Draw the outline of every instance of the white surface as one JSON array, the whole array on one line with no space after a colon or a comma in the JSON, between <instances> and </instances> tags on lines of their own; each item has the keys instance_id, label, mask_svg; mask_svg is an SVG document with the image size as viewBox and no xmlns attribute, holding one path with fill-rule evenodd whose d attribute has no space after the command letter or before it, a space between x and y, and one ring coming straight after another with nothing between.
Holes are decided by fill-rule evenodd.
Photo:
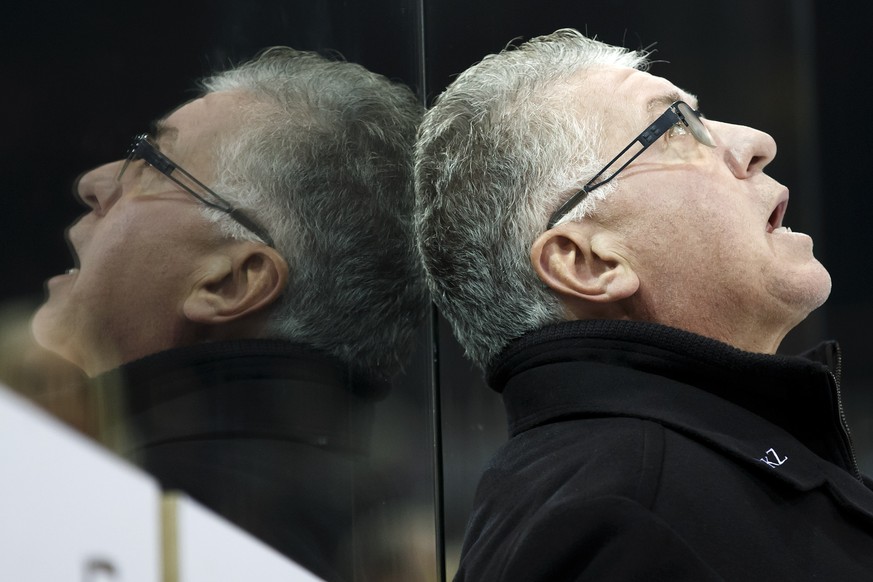
<instances>
[{"instance_id":1,"label":"white surface","mask_svg":"<svg viewBox=\"0 0 873 582\"><path fill-rule=\"evenodd\" d=\"M148 477L0 386L0 579L18 582L69 582L89 581L158 582L160 578L160 549L159 542L160 496L157 484Z\"/></svg>"},{"instance_id":2,"label":"white surface","mask_svg":"<svg viewBox=\"0 0 873 582\"><path fill-rule=\"evenodd\" d=\"M268 546L181 494L170 494L171 501L175 504L178 570L178 582L317 582L321 580L303 568Z\"/></svg>"}]
</instances>

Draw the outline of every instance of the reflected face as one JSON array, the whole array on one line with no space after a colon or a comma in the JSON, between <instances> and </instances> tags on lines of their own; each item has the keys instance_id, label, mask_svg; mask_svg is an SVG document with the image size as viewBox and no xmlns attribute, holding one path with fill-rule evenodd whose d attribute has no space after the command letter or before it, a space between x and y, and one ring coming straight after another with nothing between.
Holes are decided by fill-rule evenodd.
<instances>
[{"instance_id":1,"label":"reflected face","mask_svg":"<svg viewBox=\"0 0 873 582\"><path fill-rule=\"evenodd\" d=\"M703 145L689 133L671 131L656 142L620 175L617 189L596 211L598 221L621 234L622 252L640 278L640 289L635 299L639 317L693 331L751 351L774 352L786 333L826 300L830 290L830 276L813 255L811 237L791 231L782 224L789 197L788 189L762 172L776 154L776 144L768 134L747 127L703 119L715 141L715 149ZM610 129L604 158L613 156L678 98L697 108L697 99L664 79L631 69L605 68L587 74L585 96L607 111L605 127Z\"/></svg>"},{"instance_id":2,"label":"reflected face","mask_svg":"<svg viewBox=\"0 0 873 582\"><path fill-rule=\"evenodd\" d=\"M204 217L201 204L160 173L139 160L128 167L120 183L116 179L122 160L97 167L79 178L77 195L90 210L68 229L68 239L78 267L47 281L47 300L34 317L33 330L38 342L78 365L91 376L145 355L192 342L197 330L184 318L181 305L202 273L211 251L223 243L217 227ZM161 122L155 142L164 153L208 185L215 177L212 157L217 139L233 128L241 97L228 93L215 93L182 106Z\"/></svg>"}]
</instances>

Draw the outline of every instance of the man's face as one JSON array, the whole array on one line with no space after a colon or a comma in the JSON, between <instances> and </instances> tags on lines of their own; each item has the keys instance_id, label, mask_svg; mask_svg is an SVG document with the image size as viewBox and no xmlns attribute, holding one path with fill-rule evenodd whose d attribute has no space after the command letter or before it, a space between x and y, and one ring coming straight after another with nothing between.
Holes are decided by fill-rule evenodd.
<instances>
[{"instance_id":1,"label":"man's face","mask_svg":"<svg viewBox=\"0 0 873 582\"><path fill-rule=\"evenodd\" d=\"M806 235L781 228L789 190L761 172L777 153L773 138L755 129L704 119L718 146L712 149L696 141L690 133L669 132L650 147L618 177L618 189L597 209L597 220L621 234L623 253L640 277L640 289L635 299L640 317L710 336L749 351L774 352L786 333L826 300L830 290L830 276L812 254L812 240ZM696 99L665 80L640 71L621 68L603 68L585 75L584 94L608 112L605 120L606 148L604 159L610 159L665 110L672 101L680 98L696 109Z\"/></svg>"},{"instance_id":2,"label":"man's face","mask_svg":"<svg viewBox=\"0 0 873 582\"><path fill-rule=\"evenodd\" d=\"M77 268L47 281L48 299L35 316L32 329L40 344L62 355L92 375L154 352L192 342L195 331L182 315L182 303L202 273L210 252L223 242L216 227L202 215L202 205L159 172L140 161L131 163L120 182L115 179L122 162L118 161L88 171L78 182L78 195L90 210L68 230L69 244L76 257ZM216 175L212 159L219 137L233 128L241 97L231 93L215 93L182 106L160 123L156 143L162 152L207 185Z\"/></svg>"}]
</instances>

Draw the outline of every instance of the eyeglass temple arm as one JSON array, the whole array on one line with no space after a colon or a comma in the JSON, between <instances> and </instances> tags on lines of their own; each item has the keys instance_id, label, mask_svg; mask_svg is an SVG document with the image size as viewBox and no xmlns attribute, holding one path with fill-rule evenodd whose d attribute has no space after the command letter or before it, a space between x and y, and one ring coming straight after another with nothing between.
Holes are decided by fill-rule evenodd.
<instances>
[{"instance_id":1,"label":"eyeglass temple arm","mask_svg":"<svg viewBox=\"0 0 873 582\"><path fill-rule=\"evenodd\" d=\"M273 239L264 229L238 209L192 175L165 156L140 144L135 153L150 165L173 181L205 205L225 212L235 221L253 233L269 246L275 248ZM219 202L208 200L173 174L177 172ZM119 174L121 176L132 159L132 155L125 162Z\"/></svg>"},{"instance_id":2,"label":"eyeglass temple arm","mask_svg":"<svg viewBox=\"0 0 873 582\"><path fill-rule=\"evenodd\" d=\"M631 163L678 121L683 119L671 109L669 109L657 119L602 168L598 173L552 215L547 225L547 229L551 229L568 213L586 198L590 192L608 183ZM643 146L640 150L636 152L623 164L606 178L599 182L594 182L602 175L631 148L638 143Z\"/></svg>"},{"instance_id":3,"label":"eyeglass temple arm","mask_svg":"<svg viewBox=\"0 0 873 582\"><path fill-rule=\"evenodd\" d=\"M275 248L274 242L271 236L260 226L247 216L240 210L234 207L227 211L226 211L230 217L238 223L243 226L256 235L269 247Z\"/></svg>"},{"instance_id":4,"label":"eyeglass temple arm","mask_svg":"<svg viewBox=\"0 0 873 582\"><path fill-rule=\"evenodd\" d=\"M265 243L271 247L275 246L272 237L259 225L251 219L239 209L234 206L202 183L182 168L174 166L175 170L182 174L216 199L221 202L221 204L208 200L170 174L169 176L192 195L206 205L220 210L227 213L231 218L251 232L255 234Z\"/></svg>"},{"instance_id":5,"label":"eyeglass temple arm","mask_svg":"<svg viewBox=\"0 0 873 582\"><path fill-rule=\"evenodd\" d=\"M176 165L163 155L147 161L154 167L175 181L190 194L208 206L218 209L227 213L231 218L256 235L270 247L274 247L274 242L271 236L261 227L251 219L184 169ZM173 172L178 172L220 202L220 204L206 199L194 190L173 176Z\"/></svg>"},{"instance_id":6,"label":"eyeglass temple arm","mask_svg":"<svg viewBox=\"0 0 873 582\"><path fill-rule=\"evenodd\" d=\"M271 236L261 227L240 210L227 201L182 168L174 165L170 162L167 168L172 168L182 174L216 199L222 203L220 204L207 200L197 193L192 189L177 181L182 186L191 194L208 206L224 211L233 219L259 237L265 243L270 247L274 247L274 242Z\"/></svg>"}]
</instances>

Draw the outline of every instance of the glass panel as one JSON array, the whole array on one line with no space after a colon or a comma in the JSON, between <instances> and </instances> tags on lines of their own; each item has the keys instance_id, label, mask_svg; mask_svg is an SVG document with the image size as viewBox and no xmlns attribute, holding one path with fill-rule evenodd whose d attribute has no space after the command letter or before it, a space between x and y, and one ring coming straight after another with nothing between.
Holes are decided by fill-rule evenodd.
<instances>
[{"instance_id":1,"label":"glass panel","mask_svg":"<svg viewBox=\"0 0 873 582\"><path fill-rule=\"evenodd\" d=\"M421 85L420 2L392 0L362 3L288 0L116 3L88 0L50 8L20 5L1 25L8 84L0 100L10 114L3 144L5 196L2 241L5 272L17 274L1 282L0 381L29 396L57 416L152 472L167 487L184 489L201 502L331 580L437 580L432 419L432 333L428 308L404 316L418 322L403 370L389 377L390 390L360 386L373 380L349 376L345 367L305 352L282 356L296 371L292 380L270 381L271 368L262 360L272 348L259 347L245 356L261 378L240 394L221 372L231 355L215 355L214 367L198 378L178 378L174 365L161 356L90 382L76 367L33 344L28 318L42 300L42 281L74 265L61 233L83 212L68 192L79 172L120 158L133 136L147 129L149 122L196 96L194 80L247 59L271 44L335 54L417 90ZM377 224L372 237L385 246L392 232ZM105 281L109 293L123 293L116 281ZM392 293L399 297L409 280L403 278ZM176 160L209 186L211 180ZM382 277L391 275L390 265L380 265ZM360 313L351 312L352 323L363 320Z\"/></svg>"}]
</instances>

